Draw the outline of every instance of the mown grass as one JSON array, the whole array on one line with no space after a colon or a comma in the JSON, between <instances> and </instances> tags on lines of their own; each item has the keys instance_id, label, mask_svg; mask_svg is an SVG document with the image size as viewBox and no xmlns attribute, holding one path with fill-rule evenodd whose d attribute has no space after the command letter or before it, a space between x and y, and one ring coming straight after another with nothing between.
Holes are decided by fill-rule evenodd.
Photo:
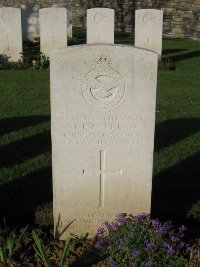
<instances>
[{"instance_id":1,"label":"mown grass","mask_svg":"<svg viewBox=\"0 0 200 267\"><path fill-rule=\"evenodd\" d=\"M25 71L0 71L0 97L1 101L0 112L0 156L1 169L0 174L0 216L5 218L8 223L23 223L32 222L47 223L52 221L52 181L51 158L50 117L49 70L27 70ZM153 184L152 197L152 214L165 218L177 218L184 219L187 211L200 197L200 97L200 43L195 41L187 40L163 39L163 57L172 60L176 70L170 70L168 63L164 65L160 63L158 78L155 143ZM133 36L126 33L116 33L116 43L133 43ZM75 39L68 44L85 43L85 29L75 29Z\"/></svg>"}]
</instances>

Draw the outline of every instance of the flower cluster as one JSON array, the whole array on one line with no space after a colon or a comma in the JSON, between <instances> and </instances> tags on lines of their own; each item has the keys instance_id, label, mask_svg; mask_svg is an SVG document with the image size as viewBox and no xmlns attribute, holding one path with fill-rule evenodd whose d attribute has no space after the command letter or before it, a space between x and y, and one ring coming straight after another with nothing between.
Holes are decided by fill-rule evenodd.
<instances>
[{"instance_id":1,"label":"flower cluster","mask_svg":"<svg viewBox=\"0 0 200 267\"><path fill-rule=\"evenodd\" d=\"M104 227L100 227L97 232L97 242L94 247L111 258L111 266L120 267L146 266L151 267L156 266L177 267L181 267L185 266L185 257L191 249L190 245L186 244L183 240L186 227L182 225L177 231L170 222L161 223L158 219L151 219L149 215L142 214L135 216L129 215L129 216L124 213L116 214L116 218L112 223L105 222Z\"/></svg>"}]
</instances>

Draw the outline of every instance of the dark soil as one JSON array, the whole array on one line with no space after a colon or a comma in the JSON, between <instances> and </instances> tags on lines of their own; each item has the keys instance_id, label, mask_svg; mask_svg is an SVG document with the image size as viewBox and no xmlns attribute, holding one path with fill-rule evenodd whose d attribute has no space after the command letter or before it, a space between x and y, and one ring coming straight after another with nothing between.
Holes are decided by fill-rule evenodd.
<instances>
[{"instance_id":1,"label":"dark soil","mask_svg":"<svg viewBox=\"0 0 200 267\"><path fill-rule=\"evenodd\" d=\"M44 264L33 248L34 242L32 235L32 230L34 229L36 233L42 241L45 251L54 267L60 266L60 262L62 253L65 243L64 241L54 239L53 232L53 226L37 226L33 228L29 227L23 236L20 242L15 247L11 258L8 259L6 264L1 264L0 262L0 267L41 267L45 266ZM94 247L95 239L89 239L86 237L79 239L77 238L74 243L70 247L70 253L66 263L64 266L67 267L105 267L110 266L108 257L107 259L103 258L99 255ZM1 229L0 232L1 239L4 235L4 238L9 235L12 231L9 229ZM20 232L15 231L19 236Z\"/></svg>"},{"instance_id":2,"label":"dark soil","mask_svg":"<svg viewBox=\"0 0 200 267\"><path fill-rule=\"evenodd\" d=\"M54 239L53 232L53 226L41 226L29 227L23 236L20 242L15 247L12 256L8 259L6 264L1 264L0 262L0 267L44 267L44 264L35 251L33 247L34 243L32 236L32 230L34 230L42 241L45 251L49 258L53 266L57 267L61 265L60 264L61 257L65 242L58 240ZM101 257L94 247L95 239L88 239L87 237L79 238L77 237L76 241L71 245L70 249L70 253L68 258L64 267L110 267L110 262L109 258ZM200 239L193 239L193 249L190 256L190 260L189 267L200 267ZM12 230L7 228L5 229L0 229L0 237L8 237ZM18 231L14 231L19 235L22 230Z\"/></svg>"}]
</instances>

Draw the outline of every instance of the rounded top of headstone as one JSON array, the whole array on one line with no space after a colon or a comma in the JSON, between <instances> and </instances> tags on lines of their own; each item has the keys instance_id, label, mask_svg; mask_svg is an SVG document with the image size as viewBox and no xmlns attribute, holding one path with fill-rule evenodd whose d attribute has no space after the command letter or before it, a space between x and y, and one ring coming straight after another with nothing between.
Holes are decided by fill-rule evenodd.
<instances>
[{"instance_id":1,"label":"rounded top of headstone","mask_svg":"<svg viewBox=\"0 0 200 267\"><path fill-rule=\"evenodd\" d=\"M53 11L57 11L58 9L58 11L62 10L66 11L66 8L62 7L47 7L49 8L45 8L39 9L39 12L44 12Z\"/></svg>"},{"instance_id":2,"label":"rounded top of headstone","mask_svg":"<svg viewBox=\"0 0 200 267\"><path fill-rule=\"evenodd\" d=\"M157 13L155 12L162 13L163 13L163 10L159 9L137 9L139 10L135 10L135 12L144 12L142 13L150 12Z\"/></svg>"}]
</instances>

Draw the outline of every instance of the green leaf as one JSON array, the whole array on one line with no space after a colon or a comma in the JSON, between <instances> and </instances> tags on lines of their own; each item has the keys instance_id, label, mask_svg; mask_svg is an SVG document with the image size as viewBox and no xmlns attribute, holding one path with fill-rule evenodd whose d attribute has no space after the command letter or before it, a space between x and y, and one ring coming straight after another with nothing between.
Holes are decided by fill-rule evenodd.
<instances>
[{"instance_id":1,"label":"green leaf","mask_svg":"<svg viewBox=\"0 0 200 267\"><path fill-rule=\"evenodd\" d=\"M32 233L33 240L34 238L35 245L33 246L37 254L38 254L45 264L47 264L48 267L53 267L53 266L50 261L43 247L42 241L39 238L35 232L34 230Z\"/></svg>"},{"instance_id":2,"label":"green leaf","mask_svg":"<svg viewBox=\"0 0 200 267\"><path fill-rule=\"evenodd\" d=\"M0 261L3 263L5 263L5 257L4 250L1 246L0 249Z\"/></svg>"},{"instance_id":3,"label":"green leaf","mask_svg":"<svg viewBox=\"0 0 200 267\"><path fill-rule=\"evenodd\" d=\"M21 239L25 233L28 227L28 224L24 229L19 237L16 242L17 243L19 243Z\"/></svg>"},{"instance_id":4,"label":"green leaf","mask_svg":"<svg viewBox=\"0 0 200 267\"><path fill-rule=\"evenodd\" d=\"M69 252L71 241L71 237L70 237L66 240L62 254L61 263L60 262L60 267L63 267L66 260L69 254Z\"/></svg>"},{"instance_id":5,"label":"green leaf","mask_svg":"<svg viewBox=\"0 0 200 267\"><path fill-rule=\"evenodd\" d=\"M12 254L14 249L14 235L11 237L7 238L6 243L6 248L7 248L9 252L9 256L10 258Z\"/></svg>"}]
</instances>

